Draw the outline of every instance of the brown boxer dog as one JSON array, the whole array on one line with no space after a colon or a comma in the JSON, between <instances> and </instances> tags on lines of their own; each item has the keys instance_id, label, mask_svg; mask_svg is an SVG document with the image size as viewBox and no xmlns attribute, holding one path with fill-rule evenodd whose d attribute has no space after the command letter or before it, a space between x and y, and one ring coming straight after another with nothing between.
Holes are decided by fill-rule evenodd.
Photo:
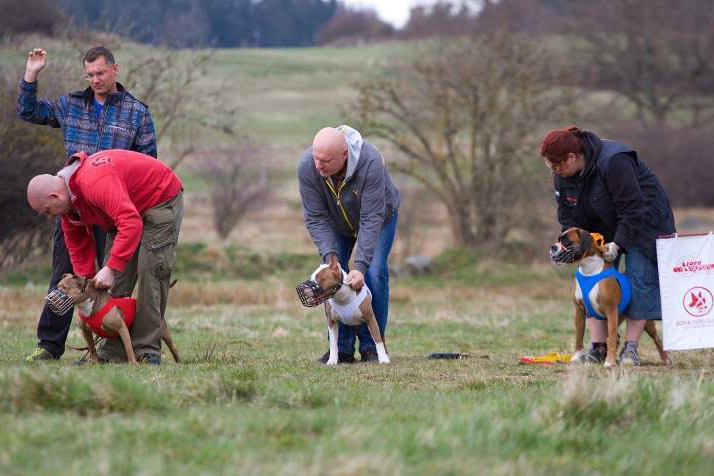
<instances>
[{"instance_id":1,"label":"brown boxer dog","mask_svg":"<svg viewBox=\"0 0 714 476\"><path fill-rule=\"evenodd\" d=\"M607 319L608 334L605 367L612 367L616 365L616 352L618 344L618 326L627 317L618 310L622 296L620 281L614 277L606 277L593 286L587 296L583 296L583 292L577 279L574 284L573 301L575 309L574 321L575 325L575 353L570 361L575 361L582 352L587 310L585 299L590 299L589 303L593 310ZM603 257L605 249L602 235L574 227L564 231L550 249L550 258L554 263L563 264L577 263L579 272L587 277L613 269L613 264L605 261ZM664 364L669 365L671 361L660 340L653 320L646 320L645 331L652 339Z\"/></svg>"}]
</instances>

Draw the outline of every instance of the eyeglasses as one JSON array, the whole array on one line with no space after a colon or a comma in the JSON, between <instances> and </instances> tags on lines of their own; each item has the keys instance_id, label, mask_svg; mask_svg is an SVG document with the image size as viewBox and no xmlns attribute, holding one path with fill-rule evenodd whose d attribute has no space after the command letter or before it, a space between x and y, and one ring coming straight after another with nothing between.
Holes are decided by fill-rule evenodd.
<instances>
[{"instance_id":1,"label":"eyeglasses","mask_svg":"<svg viewBox=\"0 0 714 476\"><path fill-rule=\"evenodd\" d=\"M87 81L91 81L92 79L96 78L101 80L109 71L108 69L104 69L100 71L95 73L87 73L83 75L83 79Z\"/></svg>"},{"instance_id":2,"label":"eyeglasses","mask_svg":"<svg viewBox=\"0 0 714 476\"><path fill-rule=\"evenodd\" d=\"M546 159L544 161L545 166L553 173L558 173L560 169L562 162L557 163L553 163Z\"/></svg>"}]
</instances>

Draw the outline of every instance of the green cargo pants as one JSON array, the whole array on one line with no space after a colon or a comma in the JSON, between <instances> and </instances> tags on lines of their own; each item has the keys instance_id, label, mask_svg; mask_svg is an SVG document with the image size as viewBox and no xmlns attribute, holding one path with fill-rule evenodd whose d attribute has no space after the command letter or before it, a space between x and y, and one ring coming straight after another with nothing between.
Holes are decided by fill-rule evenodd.
<instances>
[{"instance_id":1,"label":"green cargo pants","mask_svg":"<svg viewBox=\"0 0 714 476\"><path fill-rule=\"evenodd\" d=\"M147 210L142 217L143 227L140 245L123 272L115 274L115 281L110 291L114 297L130 296L138 282L136 316L130 331L132 344L137 360L147 353L161 354L161 324L164 319L172 270L175 266L177 242L183 215L183 199L181 191L174 199ZM99 357L110 361L127 362L127 357L119 337L106 340L98 350ZM109 256L117 233L116 229L107 234L105 263Z\"/></svg>"}]
</instances>

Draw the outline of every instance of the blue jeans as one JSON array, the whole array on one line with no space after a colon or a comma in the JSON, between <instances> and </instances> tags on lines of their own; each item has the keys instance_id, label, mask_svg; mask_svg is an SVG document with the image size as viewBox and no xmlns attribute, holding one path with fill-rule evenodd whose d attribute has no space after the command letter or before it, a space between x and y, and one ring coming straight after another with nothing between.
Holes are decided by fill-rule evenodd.
<instances>
[{"instance_id":1,"label":"blue jeans","mask_svg":"<svg viewBox=\"0 0 714 476\"><path fill-rule=\"evenodd\" d=\"M388 315L389 293L389 284L388 259L395 236L397 225L397 213L384 225L379 235L375 253L365 275L365 282L372 294L372 306L382 338L384 339ZM355 338L359 336L360 344L359 349L360 353L368 351L376 352L376 346L365 323L358 326L346 326L339 322L338 351L342 353L354 354ZM345 271L349 272L348 263L357 239L336 234L338 253L338 259L341 266Z\"/></svg>"}]
</instances>

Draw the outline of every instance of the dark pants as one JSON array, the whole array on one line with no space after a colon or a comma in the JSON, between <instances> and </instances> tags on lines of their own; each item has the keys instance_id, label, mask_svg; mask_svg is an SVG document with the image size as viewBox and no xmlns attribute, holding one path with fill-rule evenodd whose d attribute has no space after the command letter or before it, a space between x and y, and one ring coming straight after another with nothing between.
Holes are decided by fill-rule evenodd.
<instances>
[{"instance_id":1,"label":"dark pants","mask_svg":"<svg viewBox=\"0 0 714 476\"><path fill-rule=\"evenodd\" d=\"M42 310L37 329L38 345L57 357L61 356L65 349L65 343L72 320L73 312L73 307L63 315L59 315L53 312L45 305ZM61 223L58 217L55 222L52 262L52 272L48 292L54 290L64 274L73 272L73 270L68 251L65 244L64 234L61 228ZM96 247L98 265L101 266L101 261L104 254L105 239L106 235L99 227L93 227L94 238Z\"/></svg>"}]
</instances>

